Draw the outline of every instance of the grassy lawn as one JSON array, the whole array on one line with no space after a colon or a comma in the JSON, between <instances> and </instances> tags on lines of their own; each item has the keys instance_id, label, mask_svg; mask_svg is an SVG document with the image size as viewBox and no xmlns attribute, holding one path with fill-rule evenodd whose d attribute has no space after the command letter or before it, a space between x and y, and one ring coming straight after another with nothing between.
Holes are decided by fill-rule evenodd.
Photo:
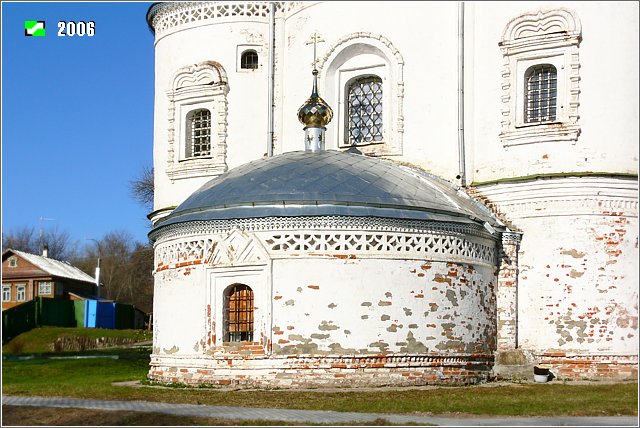
<instances>
[{"instance_id":1,"label":"grassy lawn","mask_svg":"<svg viewBox=\"0 0 640 428\"><path fill-rule=\"evenodd\" d=\"M516 384L497 386L444 387L433 389L382 390L365 391L347 390L337 392L272 390L254 391L232 391L209 388L191 389L112 386L112 382L144 379L148 370L148 351L121 350L122 359L37 359L22 361L4 360L2 370L3 394L12 395L64 396L81 398L152 401L197 404L365 412L446 414L457 412L478 415L570 415L574 416L637 415L638 396L637 383L606 384L602 383L578 384L555 382L544 384Z\"/></svg>"}]
</instances>

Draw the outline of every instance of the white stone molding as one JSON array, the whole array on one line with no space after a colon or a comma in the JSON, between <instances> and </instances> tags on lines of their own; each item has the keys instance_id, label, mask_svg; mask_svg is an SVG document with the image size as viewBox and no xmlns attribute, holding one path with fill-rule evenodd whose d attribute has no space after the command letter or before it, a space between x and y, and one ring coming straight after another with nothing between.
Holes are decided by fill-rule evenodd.
<instances>
[{"instance_id":1,"label":"white stone molding","mask_svg":"<svg viewBox=\"0 0 640 428\"><path fill-rule=\"evenodd\" d=\"M580 133L579 116L578 109L579 105L580 81L579 68L580 68L578 47L581 40L581 25L578 16L571 10L563 8L524 13L512 19L505 28L499 45L503 56L502 83L502 113L500 137L504 147L526 144L557 141L568 141L575 144ZM524 103L525 83L524 74L529 67L538 64L551 64L557 69L557 101L556 120L548 123L532 124L524 124Z\"/></svg>"},{"instance_id":2,"label":"white stone molding","mask_svg":"<svg viewBox=\"0 0 640 428\"><path fill-rule=\"evenodd\" d=\"M363 154L379 156L403 155L404 118L403 114L404 92L404 82L403 78L404 60L400 52L389 39L379 34L368 32L356 32L345 35L332 44L324 54L319 57L317 66L324 86L324 92L327 103L334 106L336 121L334 126L333 139L339 148L349 148L353 146L345 143L345 110L346 84L358 76L376 75L383 80L383 127L384 141L380 143L361 144L356 146ZM358 56L370 55L368 59L347 67L343 66Z\"/></svg>"},{"instance_id":3,"label":"white stone molding","mask_svg":"<svg viewBox=\"0 0 640 428\"><path fill-rule=\"evenodd\" d=\"M207 253L206 264L210 266L227 266L248 265L265 264L269 260L269 256L259 241L251 234L236 229L229 232L226 236L222 235L213 240L211 247Z\"/></svg>"},{"instance_id":4,"label":"white stone molding","mask_svg":"<svg viewBox=\"0 0 640 428\"><path fill-rule=\"evenodd\" d=\"M183 67L176 72L171 80L172 84L167 93L169 99L168 124L167 159L168 163L166 171L169 178L173 181L181 179L206 176L210 177L222 174L227 170L226 157L227 120L228 113L227 104L228 82L226 72L220 64L214 61L207 61ZM185 158L186 131L186 117L188 112L200 108L208 109L211 113L211 156Z\"/></svg>"},{"instance_id":5,"label":"white stone molding","mask_svg":"<svg viewBox=\"0 0 640 428\"><path fill-rule=\"evenodd\" d=\"M260 230L260 226L242 229L231 227L228 221L226 229L211 229L216 226L208 222L194 222L185 229L183 224L176 225L188 235L179 237L175 230L166 230L155 244L155 268L157 272L197 264L212 266L223 266L239 264L262 264L273 258L325 257L330 258L398 258L480 264L496 266L497 262L496 241L479 229L468 233L472 228L460 227L454 223L442 225L430 221L430 227L412 231L356 230L319 230L315 228L303 230ZM317 218L308 218L309 226L317 222ZM262 219L253 219L252 222L260 223Z\"/></svg>"},{"instance_id":6,"label":"white stone molding","mask_svg":"<svg viewBox=\"0 0 640 428\"><path fill-rule=\"evenodd\" d=\"M155 246L155 267L158 272L164 270L196 265L203 265L219 267L229 266L265 264L269 260L269 256L260 242L252 233L235 229L201 238L193 237L185 239L174 239L165 244Z\"/></svg>"},{"instance_id":7,"label":"white stone molding","mask_svg":"<svg viewBox=\"0 0 640 428\"><path fill-rule=\"evenodd\" d=\"M498 286L496 292L497 306L497 347L498 351L504 351L516 349L518 346L518 283L519 261L519 246L522 239L522 234L515 232L501 232L502 243L499 254Z\"/></svg>"},{"instance_id":8,"label":"white stone molding","mask_svg":"<svg viewBox=\"0 0 640 428\"><path fill-rule=\"evenodd\" d=\"M638 217L638 184L637 179L628 178L624 179L611 177L557 177L559 178L500 183L478 186L477 191L489 200L502 212L508 213L510 220L514 221L521 218L575 215L623 215L627 217Z\"/></svg>"},{"instance_id":9,"label":"white stone molding","mask_svg":"<svg viewBox=\"0 0 640 428\"><path fill-rule=\"evenodd\" d=\"M162 228L161 234L157 231L152 233L151 239L160 239L164 241L176 238L185 238L200 233L206 235L217 233L228 230L237 229L252 231L288 231L307 230L322 231L326 230L351 231L358 231L444 234L467 235L492 240L496 239L481 226L476 224L438 221L428 221L374 217L328 216L314 216L312 217L274 217L224 220L192 221L185 223L175 224Z\"/></svg>"},{"instance_id":10,"label":"white stone molding","mask_svg":"<svg viewBox=\"0 0 640 428\"><path fill-rule=\"evenodd\" d=\"M228 19L241 18L268 22L270 10L270 2L240 2L215 1L211 2L176 2L160 4L150 14L151 19L149 23L154 30L156 38L156 42L162 37L181 28L202 25L212 20L220 22ZM296 12L303 7L305 2L296 1L292 2L275 2L277 12L283 13L287 16Z\"/></svg>"},{"instance_id":11,"label":"white stone molding","mask_svg":"<svg viewBox=\"0 0 640 428\"><path fill-rule=\"evenodd\" d=\"M471 237L397 233L360 233L354 232L337 233L333 232L321 233L308 232L272 233L267 237L263 238L266 247L274 257L283 256L309 256L349 258L365 257L418 259L457 262L479 262L495 266L496 261L495 252L495 246L485 242L474 242Z\"/></svg>"}]
</instances>

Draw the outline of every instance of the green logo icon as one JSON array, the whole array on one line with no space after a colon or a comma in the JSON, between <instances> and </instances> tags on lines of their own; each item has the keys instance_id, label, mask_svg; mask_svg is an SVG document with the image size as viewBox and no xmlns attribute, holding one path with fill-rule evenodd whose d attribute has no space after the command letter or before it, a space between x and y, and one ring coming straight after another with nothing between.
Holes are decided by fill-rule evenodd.
<instances>
[{"instance_id":1,"label":"green logo icon","mask_svg":"<svg viewBox=\"0 0 640 428\"><path fill-rule=\"evenodd\" d=\"M42 37L46 35L45 25L45 21L28 20L24 22L25 34L27 36Z\"/></svg>"}]
</instances>

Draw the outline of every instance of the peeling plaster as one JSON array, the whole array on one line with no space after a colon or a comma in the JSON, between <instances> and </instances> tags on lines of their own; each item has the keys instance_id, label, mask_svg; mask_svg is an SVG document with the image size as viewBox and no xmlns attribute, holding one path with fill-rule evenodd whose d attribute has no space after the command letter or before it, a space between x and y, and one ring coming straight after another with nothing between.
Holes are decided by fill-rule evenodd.
<instances>
[{"instance_id":1,"label":"peeling plaster","mask_svg":"<svg viewBox=\"0 0 640 428\"><path fill-rule=\"evenodd\" d=\"M446 297L453 305L454 306L458 306L458 302L456 296L455 291L451 290L447 290L446 293Z\"/></svg>"},{"instance_id":2,"label":"peeling plaster","mask_svg":"<svg viewBox=\"0 0 640 428\"><path fill-rule=\"evenodd\" d=\"M178 347L174 345L169 349L164 348L163 351L167 354L174 354L178 352L179 350L179 348Z\"/></svg>"},{"instance_id":3,"label":"peeling plaster","mask_svg":"<svg viewBox=\"0 0 640 428\"><path fill-rule=\"evenodd\" d=\"M586 253L582 252L578 252L577 250L573 249L569 250L565 250L560 253L564 255L569 255L573 257L574 258L580 258L584 257Z\"/></svg>"},{"instance_id":4,"label":"peeling plaster","mask_svg":"<svg viewBox=\"0 0 640 428\"><path fill-rule=\"evenodd\" d=\"M339 329L339 326L333 324L333 321L322 321L320 325L318 327L319 330L324 331L331 330L335 330Z\"/></svg>"}]
</instances>

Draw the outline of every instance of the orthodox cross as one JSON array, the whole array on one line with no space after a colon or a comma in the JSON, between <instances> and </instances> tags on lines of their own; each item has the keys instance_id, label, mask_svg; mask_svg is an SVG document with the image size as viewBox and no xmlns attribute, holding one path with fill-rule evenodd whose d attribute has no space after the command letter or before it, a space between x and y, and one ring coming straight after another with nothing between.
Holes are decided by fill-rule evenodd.
<instances>
[{"instance_id":1,"label":"orthodox cross","mask_svg":"<svg viewBox=\"0 0 640 428\"><path fill-rule=\"evenodd\" d=\"M316 55L317 43L322 42L326 41L325 40L321 38L321 37L316 30L312 35L309 41L306 42L306 46L307 45L313 44L314 48L313 53L314 57L313 62L313 66L315 70L316 68L316 64L317 60Z\"/></svg>"}]
</instances>

